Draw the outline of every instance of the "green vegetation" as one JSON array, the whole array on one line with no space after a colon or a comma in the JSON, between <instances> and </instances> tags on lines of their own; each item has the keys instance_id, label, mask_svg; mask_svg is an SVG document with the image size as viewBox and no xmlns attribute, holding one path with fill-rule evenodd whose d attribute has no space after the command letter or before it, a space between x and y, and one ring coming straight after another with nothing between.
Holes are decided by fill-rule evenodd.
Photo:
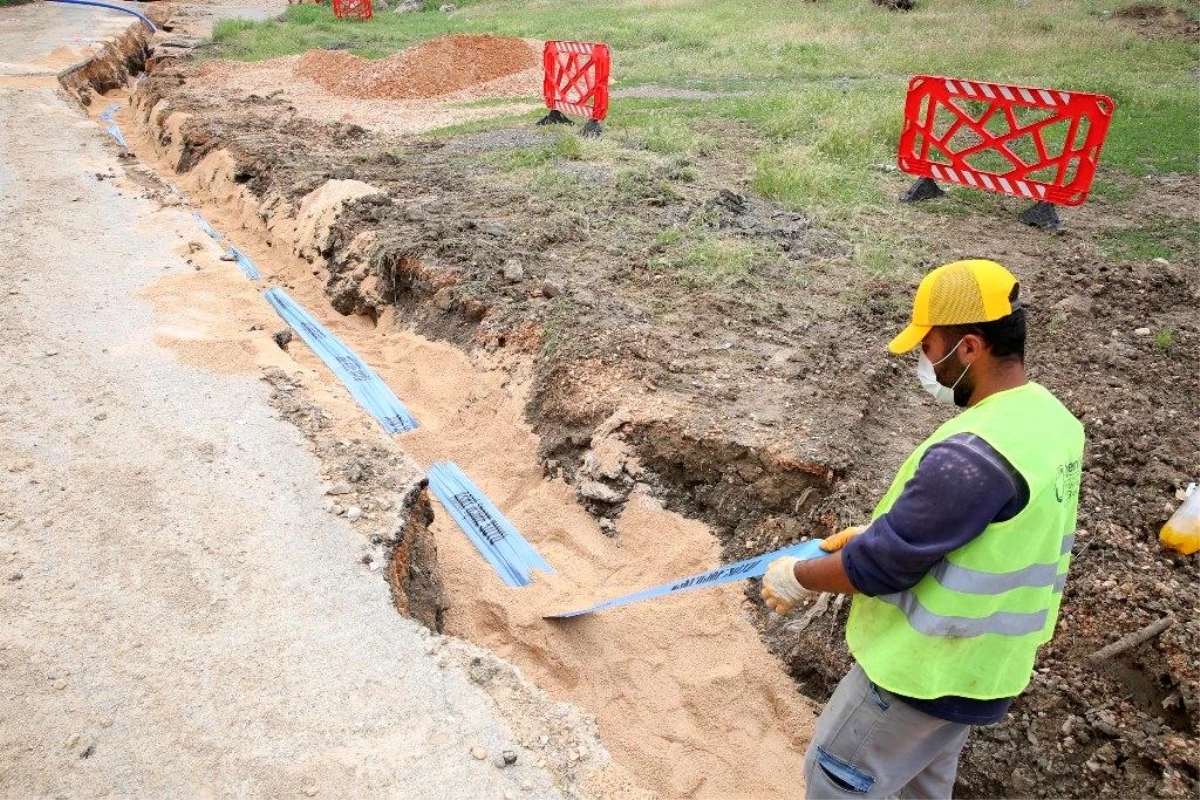
<instances>
[{"instance_id":1,"label":"green vegetation","mask_svg":"<svg viewBox=\"0 0 1200 800\"><path fill-rule=\"evenodd\" d=\"M1109 228L1101 232L1099 239L1100 248L1108 257L1119 260L1149 260L1157 258L1172 260L1184 255L1194 255L1200 247L1200 230L1195 226L1178 225L1173 219L1151 218L1143 226L1123 228Z\"/></svg>"},{"instance_id":2,"label":"green vegetation","mask_svg":"<svg viewBox=\"0 0 1200 800\"><path fill-rule=\"evenodd\" d=\"M1117 205L1130 199L1124 186L1139 175L1196 171L1200 98L1195 81L1200 45L1190 37L1146 37L1116 14L1131 0L1049 0L1019 4L1009 0L926 0L910 13L891 13L864 0L824 0L819 3L781 3L774 0L590 0L482 0L451 13L380 14L370 22L336 21L327 6L293 5L277 20L258 23L224 21L215 28L214 55L253 61L332 45L373 58L437 35L464 32L606 41L614 50L613 88L644 86L711 91L713 96L656 99L623 97L614 103L605 139L659 158L660 165L632 164L613 148L558 152L563 145L507 156L509 168L544 168L557 159L615 161L623 193L645 202L670 195L672 182L695 180L694 160L720 150L724 142L705 125L745 132L752 146L744 151L743 166L755 191L830 223L858 229L853 218L890 208L907 179L876 167L895 161L907 82L913 74L940 74L1104 93L1116 103L1095 195ZM952 192L953 202L928 206L932 213L1013 212L1008 200L965 189ZM1169 256L1157 232L1125 231L1109 239L1110 250L1133 258ZM527 118L508 115L446 129L448 134L502 127ZM895 258L875 242L872 272L891 274ZM1176 0L1167 4L1195 16L1194 4ZM1047 133L1051 143L1066 138L1065 126ZM1017 151L1032 156L1032 145L1023 141Z\"/></svg>"},{"instance_id":3,"label":"green vegetation","mask_svg":"<svg viewBox=\"0 0 1200 800\"><path fill-rule=\"evenodd\" d=\"M712 286L728 284L740 279L747 279L755 268L767 261L778 260L778 255L750 242L741 239L711 235L686 247L650 261L654 271L671 274L690 285L702 288ZM674 243L682 241L682 235Z\"/></svg>"},{"instance_id":4,"label":"green vegetation","mask_svg":"<svg viewBox=\"0 0 1200 800\"><path fill-rule=\"evenodd\" d=\"M489 155L487 159L491 164L505 170L517 170L541 166L556 159L577 160L581 158L583 147L579 138L569 134L560 134L551 143L531 148L517 148L501 150Z\"/></svg>"},{"instance_id":5,"label":"green vegetation","mask_svg":"<svg viewBox=\"0 0 1200 800\"><path fill-rule=\"evenodd\" d=\"M1170 355L1173 345L1174 330L1170 327L1166 327L1159 330L1156 334L1154 340L1154 344L1157 351L1165 357Z\"/></svg>"}]
</instances>

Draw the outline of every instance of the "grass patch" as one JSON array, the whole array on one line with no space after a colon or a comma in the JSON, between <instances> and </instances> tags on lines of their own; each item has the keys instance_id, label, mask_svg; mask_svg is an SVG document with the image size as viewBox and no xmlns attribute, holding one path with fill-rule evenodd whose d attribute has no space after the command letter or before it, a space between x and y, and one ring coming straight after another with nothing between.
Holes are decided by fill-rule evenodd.
<instances>
[{"instance_id":1,"label":"grass patch","mask_svg":"<svg viewBox=\"0 0 1200 800\"><path fill-rule=\"evenodd\" d=\"M557 159L568 160L579 160L583 153L583 146L579 138L568 134L560 134L548 143L534 147L518 147L503 149L486 155L483 159L485 163L505 171L521 170L539 167Z\"/></svg>"},{"instance_id":2,"label":"grass patch","mask_svg":"<svg viewBox=\"0 0 1200 800\"><path fill-rule=\"evenodd\" d=\"M1164 357L1169 356L1172 350L1174 342L1174 330L1170 327L1164 327L1155 334L1154 341L1155 349Z\"/></svg>"},{"instance_id":3,"label":"grass patch","mask_svg":"<svg viewBox=\"0 0 1200 800\"><path fill-rule=\"evenodd\" d=\"M659 117L649 119L639 124L636 120L619 128L614 132L614 138L632 147L667 156L683 156L691 158L707 155L715 149L718 143L716 137L696 131L678 119L663 119Z\"/></svg>"},{"instance_id":4,"label":"grass patch","mask_svg":"<svg viewBox=\"0 0 1200 800\"><path fill-rule=\"evenodd\" d=\"M1200 247L1200 232L1195 225L1182 224L1177 220L1155 217L1142 226L1125 228L1111 228L1102 232L1099 237L1100 248L1105 255L1113 259L1122 261L1162 259L1173 260L1182 256L1193 256Z\"/></svg>"},{"instance_id":5,"label":"grass patch","mask_svg":"<svg viewBox=\"0 0 1200 800\"><path fill-rule=\"evenodd\" d=\"M775 258L777 254L766 253L763 248L745 240L714 236L688 246L680 253L659 257L651 261L651 269L672 275L689 285L703 288L732 283L737 279L749 276L753 268L762 261Z\"/></svg>"}]
</instances>

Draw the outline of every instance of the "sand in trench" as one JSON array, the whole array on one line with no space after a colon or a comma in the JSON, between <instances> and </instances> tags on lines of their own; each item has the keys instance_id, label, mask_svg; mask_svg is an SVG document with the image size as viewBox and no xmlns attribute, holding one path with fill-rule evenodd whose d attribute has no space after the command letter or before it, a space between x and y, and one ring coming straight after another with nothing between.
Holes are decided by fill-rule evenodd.
<instances>
[{"instance_id":1,"label":"sand in trench","mask_svg":"<svg viewBox=\"0 0 1200 800\"><path fill-rule=\"evenodd\" d=\"M637 782L664 797L782 797L802 794L801 757L812 730L813 714L748 621L740 584L665 598L571 621L549 622L540 615L697 572L720 563L719 546L705 526L662 509L649 497L635 496L620 520L617 542L605 536L563 481L545 479L536 457L537 440L523 420L524 391L503 371L477 367L465 353L448 344L432 342L395 325L390 311L374 327L368 319L341 317L332 311L309 264L269 247L221 208L205 207L203 213L257 263L267 280L252 284L231 264L200 253L203 269L166 277L147 292L160 314L159 340L191 363L248 372L268 363L303 372L315 400L335 413L339 425L363 434L379 430L299 338L285 355L269 338L284 325L260 296L261 289L280 284L378 371L423 425L396 441L423 466L444 458L456 461L560 573L527 589L506 588L440 506L433 527L448 597L447 632L474 641L517 665L542 688L597 715L605 746ZM179 185L191 197L188 176L180 176ZM196 229L181 236L203 241ZM187 217L176 213L180 227L187 228Z\"/></svg>"}]
</instances>

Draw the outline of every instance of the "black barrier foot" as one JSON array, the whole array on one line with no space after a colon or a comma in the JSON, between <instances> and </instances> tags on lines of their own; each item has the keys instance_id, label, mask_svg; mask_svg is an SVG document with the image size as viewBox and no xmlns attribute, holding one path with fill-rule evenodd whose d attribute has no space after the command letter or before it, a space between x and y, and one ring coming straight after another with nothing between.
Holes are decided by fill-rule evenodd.
<instances>
[{"instance_id":1,"label":"black barrier foot","mask_svg":"<svg viewBox=\"0 0 1200 800\"><path fill-rule=\"evenodd\" d=\"M589 120L584 126L581 131L581 136L591 138L596 138L600 137L603 131L599 122L595 120Z\"/></svg>"},{"instance_id":2,"label":"black barrier foot","mask_svg":"<svg viewBox=\"0 0 1200 800\"><path fill-rule=\"evenodd\" d=\"M938 198L946 194L935 181L927 177L919 177L900 198L900 202L915 202Z\"/></svg>"},{"instance_id":3,"label":"black barrier foot","mask_svg":"<svg viewBox=\"0 0 1200 800\"><path fill-rule=\"evenodd\" d=\"M555 124L561 124L574 125L572 121L558 110L553 110L535 124L541 126Z\"/></svg>"},{"instance_id":4,"label":"black barrier foot","mask_svg":"<svg viewBox=\"0 0 1200 800\"><path fill-rule=\"evenodd\" d=\"M1056 206L1045 201L1040 201L1020 214L1019 221L1028 225L1034 226L1044 230L1059 230L1061 226L1061 221L1057 213Z\"/></svg>"}]
</instances>

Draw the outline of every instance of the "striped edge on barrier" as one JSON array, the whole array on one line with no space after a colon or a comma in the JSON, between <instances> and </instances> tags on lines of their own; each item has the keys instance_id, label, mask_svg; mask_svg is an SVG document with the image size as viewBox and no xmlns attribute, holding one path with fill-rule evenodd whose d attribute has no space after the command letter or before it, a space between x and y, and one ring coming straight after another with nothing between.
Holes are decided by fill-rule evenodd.
<instances>
[{"instance_id":1,"label":"striped edge on barrier","mask_svg":"<svg viewBox=\"0 0 1200 800\"><path fill-rule=\"evenodd\" d=\"M301 337L342 382L363 408L376 418L388 434L403 433L414 429L419 425L392 391L372 369L279 287L264 291L264 297L276 311Z\"/></svg>"},{"instance_id":2,"label":"striped edge on barrier","mask_svg":"<svg viewBox=\"0 0 1200 800\"><path fill-rule=\"evenodd\" d=\"M594 613L642 601L701 588L705 588L764 575L770 562L781 556L791 556L804 560L815 558L829 554L820 549L820 540L812 540L714 569L709 571L603 601L581 609L543 616L550 619L565 619Z\"/></svg>"},{"instance_id":3,"label":"striped edge on barrier","mask_svg":"<svg viewBox=\"0 0 1200 800\"><path fill-rule=\"evenodd\" d=\"M1045 199L1047 194L1045 185L1013 179L1012 181L1000 176L993 176L960 168L956 169L931 163L930 168L935 179L943 181L950 181L978 188L985 188L991 191L1021 196L1032 199Z\"/></svg>"},{"instance_id":4,"label":"striped edge on barrier","mask_svg":"<svg viewBox=\"0 0 1200 800\"><path fill-rule=\"evenodd\" d=\"M1004 85L959 79L947 79L943 80L948 94L968 97L978 99L982 98L993 99L1000 97L1010 101L1022 100L1030 104L1040 101L1050 106L1067 105L1071 102L1071 94L1063 91Z\"/></svg>"},{"instance_id":5,"label":"striped edge on barrier","mask_svg":"<svg viewBox=\"0 0 1200 800\"><path fill-rule=\"evenodd\" d=\"M554 48L559 52L589 55L594 52L597 44L589 42L567 41L554 41Z\"/></svg>"},{"instance_id":6,"label":"striped edge on barrier","mask_svg":"<svg viewBox=\"0 0 1200 800\"><path fill-rule=\"evenodd\" d=\"M552 575L556 572L488 499L452 461L433 464L428 471L429 485L439 501L505 584L511 587L524 587L531 583L530 571L537 570Z\"/></svg>"}]
</instances>

